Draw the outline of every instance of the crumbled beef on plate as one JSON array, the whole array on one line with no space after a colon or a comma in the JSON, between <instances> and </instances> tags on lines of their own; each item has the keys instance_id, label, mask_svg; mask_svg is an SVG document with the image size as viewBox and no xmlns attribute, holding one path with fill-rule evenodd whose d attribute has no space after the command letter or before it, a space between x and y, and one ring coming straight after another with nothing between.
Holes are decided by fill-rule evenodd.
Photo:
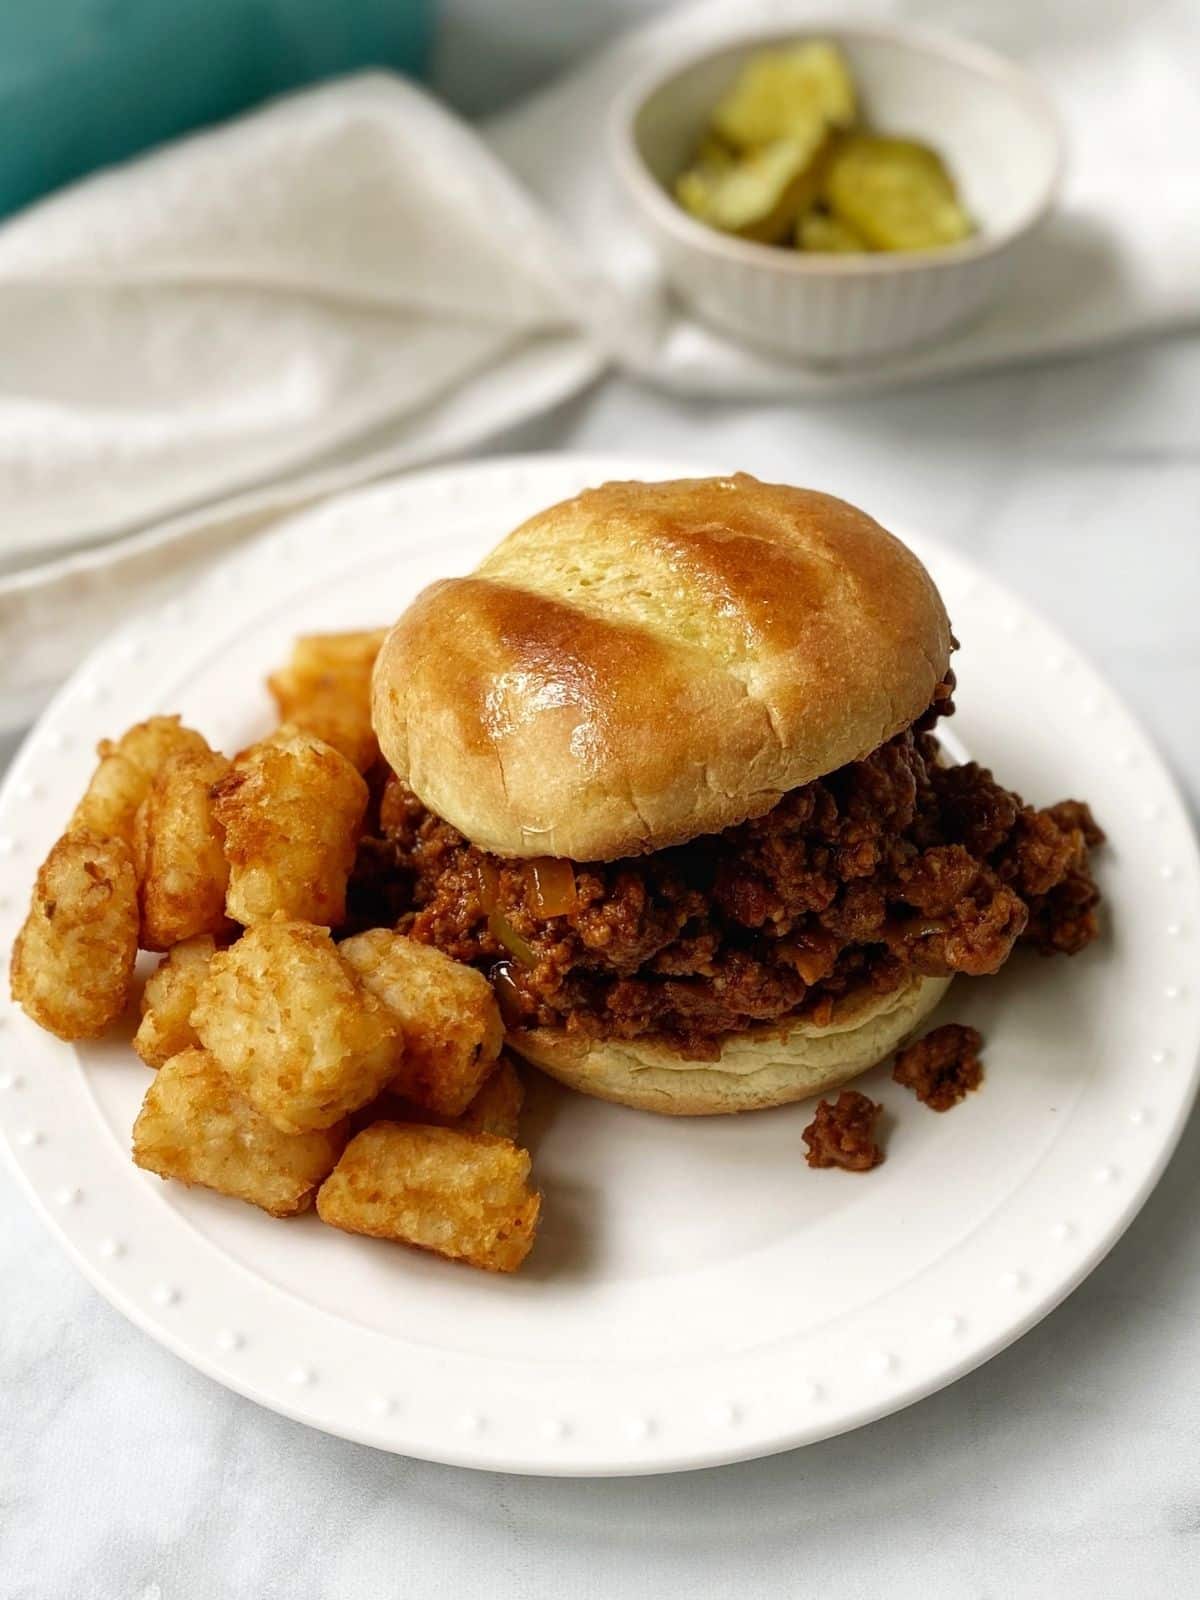
<instances>
[{"instance_id":1,"label":"crumbled beef on plate","mask_svg":"<svg viewBox=\"0 0 1200 1600\"><path fill-rule=\"evenodd\" d=\"M882 1107L857 1090L842 1090L836 1101L820 1100L813 1121L803 1131L802 1137L808 1148L806 1159L809 1166L816 1168L838 1167L851 1171L868 1171L883 1161L883 1151L874 1138L874 1125Z\"/></svg>"},{"instance_id":2,"label":"crumbled beef on plate","mask_svg":"<svg viewBox=\"0 0 1200 1600\"><path fill-rule=\"evenodd\" d=\"M982 1081L983 1073L980 1057L982 1038L976 1029L960 1024L950 1023L935 1028L899 1051L893 1066L893 1080L913 1090L919 1101L938 1112L944 1112L960 1102L968 1092L975 1090Z\"/></svg>"}]
</instances>

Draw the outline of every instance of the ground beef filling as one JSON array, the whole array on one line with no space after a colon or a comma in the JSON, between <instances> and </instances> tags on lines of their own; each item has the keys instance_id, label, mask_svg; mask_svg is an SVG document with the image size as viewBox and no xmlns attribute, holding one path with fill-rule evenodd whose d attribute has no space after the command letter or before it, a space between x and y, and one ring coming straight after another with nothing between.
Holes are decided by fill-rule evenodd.
<instances>
[{"instance_id":1,"label":"ground beef filling","mask_svg":"<svg viewBox=\"0 0 1200 1600\"><path fill-rule=\"evenodd\" d=\"M813 1119L801 1134L807 1147L806 1162L812 1168L839 1167L849 1171L868 1171L883 1160L883 1151L874 1136L874 1126L883 1107L858 1091L843 1090L835 1101L820 1100Z\"/></svg>"},{"instance_id":2,"label":"ground beef filling","mask_svg":"<svg viewBox=\"0 0 1200 1600\"><path fill-rule=\"evenodd\" d=\"M480 852L394 781L383 798L379 827L392 854L388 877L402 883L412 908L400 921L410 934L490 973L509 1026L549 1025L596 1037L660 1036L696 1059L715 1058L723 1033L797 1015L828 1022L840 998L852 992L893 990L912 976L995 973L1022 937L1045 952L1075 952L1095 937L1098 894L1089 872L1088 848L1102 838L1085 805L1070 800L1041 811L1028 807L977 764L941 767L930 731L940 707L867 757L788 794L765 816L679 847L611 863L518 862Z\"/></svg>"},{"instance_id":3,"label":"ground beef filling","mask_svg":"<svg viewBox=\"0 0 1200 1600\"><path fill-rule=\"evenodd\" d=\"M982 1039L978 1031L966 1025L950 1023L938 1027L899 1051L893 1066L893 1080L913 1090L919 1101L937 1112L946 1112L982 1083L983 1072L980 1054Z\"/></svg>"}]
</instances>

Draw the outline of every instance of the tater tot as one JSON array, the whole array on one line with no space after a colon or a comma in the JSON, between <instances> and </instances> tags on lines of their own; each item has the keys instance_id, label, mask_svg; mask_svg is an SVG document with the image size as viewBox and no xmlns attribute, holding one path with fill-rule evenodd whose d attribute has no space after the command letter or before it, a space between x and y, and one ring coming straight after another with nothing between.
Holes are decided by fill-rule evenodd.
<instances>
[{"instance_id":1,"label":"tater tot","mask_svg":"<svg viewBox=\"0 0 1200 1600\"><path fill-rule=\"evenodd\" d=\"M134 855L138 873L142 948L162 951L202 933L218 935L230 928L224 910L229 873L210 798L213 787L231 769L227 758L210 750L203 753L189 750L171 755L155 775L137 813L134 830Z\"/></svg>"},{"instance_id":2,"label":"tater tot","mask_svg":"<svg viewBox=\"0 0 1200 1600\"><path fill-rule=\"evenodd\" d=\"M185 1049L196 1047L200 1043L190 1019L203 981L216 948L214 938L202 934L174 946L145 984L141 998L141 1021L132 1041L134 1050L148 1066L156 1068Z\"/></svg>"},{"instance_id":3,"label":"tater tot","mask_svg":"<svg viewBox=\"0 0 1200 1600\"><path fill-rule=\"evenodd\" d=\"M152 1081L133 1129L133 1160L141 1168L190 1185L199 1185L252 1204L277 1217L291 1216L310 1207L317 1187L332 1169L346 1141L345 1123L324 1130L290 1134L281 1132L235 1092L213 1057L203 1049L188 1049L167 1059Z\"/></svg>"},{"instance_id":4,"label":"tater tot","mask_svg":"<svg viewBox=\"0 0 1200 1600\"><path fill-rule=\"evenodd\" d=\"M65 1040L99 1037L124 1010L131 992L137 950L138 922L136 879L128 848L121 840L79 831L66 834L56 843L38 872L29 913L13 947L10 973L13 996L34 1021Z\"/></svg>"},{"instance_id":5,"label":"tater tot","mask_svg":"<svg viewBox=\"0 0 1200 1600\"><path fill-rule=\"evenodd\" d=\"M446 1128L378 1121L352 1139L317 1195L317 1211L323 1221L342 1230L404 1243L496 1273L517 1270L533 1245L541 1197L528 1187L530 1156L507 1139Z\"/></svg>"},{"instance_id":6,"label":"tater tot","mask_svg":"<svg viewBox=\"0 0 1200 1600\"><path fill-rule=\"evenodd\" d=\"M230 872L225 912L246 927L264 922L277 914L331 928L344 921L346 886L354 861L369 791L361 775L337 750L301 730L287 727L241 753L214 791L213 814L224 835L224 849Z\"/></svg>"},{"instance_id":7,"label":"tater tot","mask_svg":"<svg viewBox=\"0 0 1200 1600\"><path fill-rule=\"evenodd\" d=\"M75 809L70 824L71 829L88 831L100 837L117 838L131 844L136 813L149 786L149 778L111 746L102 746L100 759L84 794Z\"/></svg>"},{"instance_id":8,"label":"tater tot","mask_svg":"<svg viewBox=\"0 0 1200 1600\"><path fill-rule=\"evenodd\" d=\"M492 1073L463 1113L452 1124L464 1132L485 1133L515 1141L518 1136L520 1115L524 1100L524 1085L514 1065L507 1055L503 1055Z\"/></svg>"},{"instance_id":9,"label":"tater tot","mask_svg":"<svg viewBox=\"0 0 1200 1600\"><path fill-rule=\"evenodd\" d=\"M486 1133L516 1141L519 1133L519 1121L524 1099L524 1085L510 1057L504 1052L494 1070L464 1112L455 1117L445 1117L420 1107L392 1090L385 1090L379 1098L359 1111L353 1120L356 1130L381 1120L420 1123L454 1128L467 1133Z\"/></svg>"},{"instance_id":10,"label":"tater tot","mask_svg":"<svg viewBox=\"0 0 1200 1600\"><path fill-rule=\"evenodd\" d=\"M386 929L374 929L344 941L339 947L342 958L351 965L366 987L382 1001L399 1022L404 1040L404 1054L391 1088L417 1105L451 1118L464 1113L493 1068L503 1042L503 1023L489 983L480 973L431 947Z\"/></svg>"},{"instance_id":11,"label":"tater tot","mask_svg":"<svg viewBox=\"0 0 1200 1600\"><path fill-rule=\"evenodd\" d=\"M135 815L157 770L171 756L185 751L206 754L210 748L201 734L182 725L179 716L155 716L130 728L117 742L103 740L96 749L100 760L71 820L71 831L86 830L100 837L116 837L132 845Z\"/></svg>"},{"instance_id":12,"label":"tater tot","mask_svg":"<svg viewBox=\"0 0 1200 1600\"><path fill-rule=\"evenodd\" d=\"M178 714L154 716L128 729L113 746L100 745L101 755L112 749L129 761L149 779L170 756L188 750L202 754L209 750L208 742L201 733L184 725Z\"/></svg>"},{"instance_id":13,"label":"tater tot","mask_svg":"<svg viewBox=\"0 0 1200 1600\"><path fill-rule=\"evenodd\" d=\"M387 630L363 632L306 635L296 640L290 662L266 680L283 721L298 726L334 747L361 772L366 772L378 757L378 745L372 726L370 699L371 672Z\"/></svg>"},{"instance_id":14,"label":"tater tot","mask_svg":"<svg viewBox=\"0 0 1200 1600\"><path fill-rule=\"evenodd\" d=\"M301 923L276 921L249 929L234 946L213 956L191 1017L201 1042L225 1069L234 1087L283 1132L300 1132L329 1126L375 1097L395 1072L403 1046L398 1023L341 958L326 929Z\"/></svg>"}]
</instances>

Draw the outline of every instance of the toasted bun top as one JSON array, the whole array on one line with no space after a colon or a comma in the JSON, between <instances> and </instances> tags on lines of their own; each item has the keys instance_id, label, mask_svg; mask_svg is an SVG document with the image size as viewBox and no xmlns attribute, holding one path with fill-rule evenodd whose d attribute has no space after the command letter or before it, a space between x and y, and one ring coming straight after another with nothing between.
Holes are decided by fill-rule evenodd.
<instances>
[{"instance_id":1,"label":"toasted bun top","mask_svg":"<svg viewBox=\"0 0 1200 1600\"><path fill-rule=\"evenodd\" d=\"M477 845L503 855L609 859L663 848L765 813L784 793L872 751L923 713L948 666L951 634L940 596L917 557L869 517L837 498L739 475L731 478L608 483L537 514L503 540L470 576L434 583L418 597L387 637L375 667L374 719L383 754L423 802Z\"/></svg>"}]
</instances>

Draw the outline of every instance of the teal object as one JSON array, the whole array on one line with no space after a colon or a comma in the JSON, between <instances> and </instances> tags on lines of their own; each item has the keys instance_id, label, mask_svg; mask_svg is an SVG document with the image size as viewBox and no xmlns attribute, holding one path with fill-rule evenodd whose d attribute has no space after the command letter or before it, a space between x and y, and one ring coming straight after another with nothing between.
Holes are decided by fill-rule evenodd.
<instances>
[{"instance_id":1,"label":"teal object","mask_svg":"<svg viewBox=\"0 0 1200 1600\"><path fill-rule=\"evenodd\" d=\"M283 91L367 67L389 67L417 77L426 70L432 29L432 0L0 0L0 217L76 178L196 128L221 121Z\"/></svg>"}]
</instances>

